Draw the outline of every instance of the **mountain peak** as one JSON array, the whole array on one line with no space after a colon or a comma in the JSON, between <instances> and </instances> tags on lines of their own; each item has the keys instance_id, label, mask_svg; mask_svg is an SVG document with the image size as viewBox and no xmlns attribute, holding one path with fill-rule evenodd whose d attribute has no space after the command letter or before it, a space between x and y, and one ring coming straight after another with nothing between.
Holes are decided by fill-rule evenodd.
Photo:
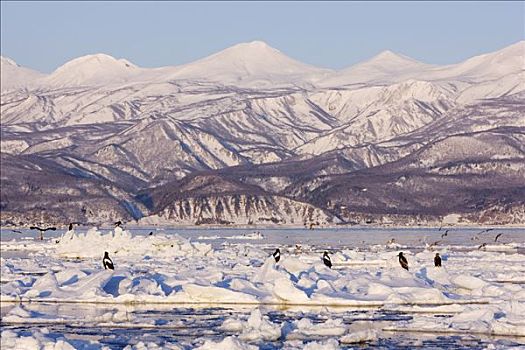
<instances>
[{"instance_id":1,"label":"mountain peak","mask_svg":"<svg viewBox=\"0 0 525 350\"><path fill-rule=\"evenodd\" d=\"M33 70L19 65L13 60L9 58L4 56L0 56L1 60L0 88L1 92L13 89L21 88L25 88L33 85L35 81L44 76L42 73Z\"/></svg>"},{"instance_id":2,"label":"mountain peak","mask_svg":"<svg viewBox=\"0 0 525 350\"><path fill-rule=\"evenodd\" d=\"M122 82L132 75L136 74L140 70L137 66L125 59L118 59L106 54L99 53L82 56L69 61L55 70L48 78L47 82L57 86L80 85L95 85L113 82Z\"/></svg>"},{"instance_id":3,"label":"mountain peak","mask_svg":"<svg viewBox=\"0 0 525 350\"><path fill-rule=\"evenodd\" d=\"M278 53L282 54L278 49L274 48L265 42L256 40L256 41L241 43L232 46L220 52L228 51L247 52L257 53L266 52Z\"/></svg>"},{"instance_id":4,"label":"mountain peak","mask_svg":"<svg viewBox=\"0 0 525 350\"><path fill-rule=\"evenodd\" d=\"M376 63L393 64L406 63L410 64L417 63L421 64L422 63L409 57L404 55L399 54L389 50L384 50L364 63Z\"/></svg>"},{"instance_id":5,"label":"mountain peak","mask_svg":"<svg viewBox=\"0 0 525 350\"><path fill-rule=\"evenodd\" d=\"M97 68L103 66L109 66L127 68L136 68L138 67L125 59L117 59L109 55L101 53L96 54L91 54L79 57L74 59L67 62L56 70L55 72L58 72L62 70L67 69L73 68L77 69L81 67L86 68Z\"/></svg>"},{"instance_id":6,"label":"mountain peak","mask_svg":"<svg viewBox=\"0 0 525 350\"><path fill-rule=\"evenodd\" d=\"M1 62L2 65L6 65L11 66L20 67L15 61L9 58L4 56L0 56Z\"/></svg>"},{"instance_id":7,"label":"mountain peak","mask_svg":"<svg viewBox=\"0 0 525 350\"><path fill-rule=\"evenodd\" d=\"M262 58L261 55L269 57L270 56L279 56L287 57L276 49L272 47L266 43L262 41L251 41L253 42L240 43L233 46L229 47L210 56L204 59L216 58L225 59L253 59Z\"/></svg>"},{"instance_id":8,"label":"mountain peak","mask_svg":"<svg viewBox=\"0 0 525 350\"><path fill-rule=\"evenodd\" d=\"M400 57L397 54L390 50L384 50L377 55L373 57L379 59L389 59L396 58Z\"/></svg>"},{"instance_id":9,"label":"mountain peak","mask_svg":"<svg viewBox=\"0 0 525 350\"><path fill-rule=\"evenodd\" d=\"M244 43L240 43L234 46L242 47L257 48L270 48L274 49L272 47L265 42L263 41L256 40L254 41Z\"/></svg>"},{"instance_id":10,"label":"mountain peak","mask_svg":"<svg viewBox=\"0 0 525 350\"><path fill-rule=\"evenodd\" d=\"M347 68L328 78L323 81L323 85L332 86L371 82L394 82L402 80L408 76L416 75L423 70L433 66L418 61L406 56L388 50L384 50L370 59Z\"/></svg>"},{"instance_id":11,"label":"mountain peak","mask_svg":"<svg viewBox=\"0 0 525 350\"><path fill-rule=\"evenodd\" d=\"M520 41L497 51L479 55L470 58L462 62L455 64L438 68L434 73L433 78L448 79L452 77L460 77L465 80L476 80L478 81L498 79L506 75L519 74L525 70L525 41Z\"/></svg>"},{"instance_id":12,"label":"mountain peak","mask_svg":"<svg viewBox=\"0 0 525 350\"><path fill-rule=\"evenodd\" d=\"M262 41L254 41L250 42L237 44L204 58L181 67L171 78L182 78L205 79L226 82L235 82L256 81L262 84L274 81L293 83L302 81L308 77L320 74L325 74L327 70L311 66L291 58Z\"/></svg>"}]
</instances>

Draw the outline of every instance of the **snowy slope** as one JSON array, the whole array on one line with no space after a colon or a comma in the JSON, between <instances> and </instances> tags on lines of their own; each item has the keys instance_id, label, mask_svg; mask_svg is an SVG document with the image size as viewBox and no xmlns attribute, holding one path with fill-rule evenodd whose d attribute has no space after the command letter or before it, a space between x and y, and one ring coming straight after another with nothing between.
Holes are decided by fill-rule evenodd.
<instances>
[{"instance_id":1,"label":"snowy slope","mask_svg":"<svg viewBox=\"0 0 525 350\"><path fill-rule=\"evenodd\" d=\"M355 65L333 74L320 82L321 86L341 86L362 83L390 83L403 81L409 79L415 79L429 81L445 80L452 81L461 81L475 83L486 82L513 74L521 74L525 69L525 41L521 41L497 51L473 57L459 63L443 66L437 66L421 63L411 58L388 51L383 52L369 60Z\"/></svg>"},{"instance_id":2,"label":"snowy slope","mask_svg":"<svg viewBox=\"0 0 525 350\"><path fill-rule=\"evenodd\" d=\"M69 62L49 76L38 78L38 87L3 91L0 109L2 152L18 157L29 156L49 161L77 176L95 178L125 190L131 197L144 188L162 185L195 173L247 167L250 183L273 195L288 187L285 197L301 196L323 184L323 177L384 165L412 155L426 145L456 135L524 127L524 97L523 42L449 66L430 66L387 51L370 60L340 72L333 72L299 63L260 41L237 45L185 66L142 69L124 60L101 54L82 57ZM297 185L289 166L282 169L283 173L270 177L251 178L248 171L261 172L260 164L287 164L291 161L320 162L327 165L315 171L317 179L307 186ZM2 65L19 73L24 69L3 58ZM445 158L455 151L452 146L442 151ZM429 156L429 167L438 158ZM465 161L462 156L454 160L460 164ZM506 176L499 164L498 175ZM332 163L324 161L329 158L339 159ZM462 142L471 142L473 138L465 137ZM10 82L27 82L18 78ZM323 209L323 203L314 206Z\"/></svg>"},{"instance_id":3,"label":"snowy slope","mask_svg":"<svg viewBox=\"0 0 525 350\"><path fill-rule=\"evenodd\" d=\"M321 154L325 152L350 146L360 146L370 143L382 142L400 135L404 135L433 122L441 117L455 105L455 97L449 86L422 81L409 80L391 85L384 87L365 87L352 90L327 90L312 96L313 100L324 106L328 105L328 110L342 122L341 126L322 132L296 149L298 154Z\"/></svg>"},{"instance_id":4,"label":"snowy slope","mask_svg":"<svg viewBox=\"0 0 525 350\"><path fill-rule=\"evenodd\" d=\"M2 94L5 91L19 88L23 88L33 86L35 82L39 79L44 77L45 75L39 72L30 69L25 67L20 66L14 61L6 57L0 56L0 82Z\"/></svg>"},{"instance_id":5,"label":"snowy slope","mask_svg":"<svg viewBox=\"0 0 525 350\"><path fill-rule=\"evenodd\" d=\"M141 71L139 67L124 59L117 59L111 56L104 54L92 54L73 59L58 68L46 78L41 80L40 84L56 87L71 86L79 86L100 85L125 82L131 78L138 75Z\"/></svg>"},{"instance_id":6,"label":"snowy slope","mask_svg":"<svg viewBox=\"0 0 525 350\"><path fill-rule=\"evenodd\" d=\"M297 84L314 81L331 72L330 70L317 68L297 61L288 57L281 52L260 41L239 44L197 61L180 67L168 78L173 79L184 79L207 80L230 84L257 87L284 83Z\"/></svg>"},{"instance_id":7,"label":"snowy slope","mask_svg":"<svg viewBox=\"0 0 525 350\"><path fill-rule=\"evenodd\" d=\"M431 65L425 64L403 55L397 54L391 51L386 50L366 61L342 70L333 74L326 79L322 80L321 85L326 86L341 86L362 83L370 83L395 82L400 81L406 78L411 78L415 77L422 72L431 68Z\"/></svg>"},{"instance_id":8,"label":"snowy slope","mask_svg":"<svg viewBox=\"0 0 525 350\"><path fill-rule=\"evenodd\" d=\"M475 82L487 81L497 79L512 74L521 74L525 69L525 41L521 41L517 43L504 48L495 52L485 54L473 57L457 64L431 69L425 72L426 79L439 80L448 79L467 80Z\"/></svg>"},{"instance_id":9,"label":"snowy slope","mask_svg":"<svg viewBox=\"0 0 525 350\"><path fill-rule=\"evenodd\" d=\"M461 104L469 104L475 101L490 98L495 98L519 93L525 91L525 70L523 70L519 73L514 72L500 78L476 84L463 90L456 100Z\"/></svg>"}]
</instances>

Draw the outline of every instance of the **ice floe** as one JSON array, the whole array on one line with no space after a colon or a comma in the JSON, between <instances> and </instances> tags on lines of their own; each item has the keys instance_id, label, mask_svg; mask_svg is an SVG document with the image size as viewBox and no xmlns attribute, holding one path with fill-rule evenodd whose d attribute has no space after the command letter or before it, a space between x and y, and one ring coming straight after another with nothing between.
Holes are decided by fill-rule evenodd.
<instances>
[{"instance_id":1,"label":"ice floe","mask_svg":"<svg viewBox=\"0 0 525 350\"><path fill-rule=\"evenodd\" d=\"M252 344L263 341L282 341L285 348L328 348L345 344L376 341L384 331L475 333L492 335L525 336L525 325L521 318L525 311L525 286L522 282L525 271L525 255L511 251L485 251L441 246L439 251L443 259L443 268L433 267L434 250L402 248L409 261L410 271L402 270L397 260L397 248L375 246L368 250L345 248L331 252L333 269L327 267L321 262L322 249L303 245L300 251L292 246L281 247L281 259L277 264L271 255L277 246L270 244L245 242L214 247L210 244L193 241L174 234L134 235L118 227L106 234L94 228L83 234L71 231L58 238L45 241L8 242L2 245L2 251L17 253L0 259L1 283L0 298L2 302L23 302L1 317L4 324L64 323L72 320L34 312L23 308L25 302L98 303L121 305L138 304L171 304L252 305L253 311L246 317L225 318L220 330L233 335L222 339L203 339L195 346L218 349L250 348ZM345 323L341 319L324 314L320 320L300 316L293 322L272 321L260 308L266 305L309 307L344 307L349 308L372 307L419 316L391 324L359 322ZM17 342L30 342L43 349L47 341L66 350L68 343L46 338L44 333L27 340L6 332L5 343L16 349ZM102 325L133 324L133 317L124 312L100 314L88 320ZM115 270L105 270L102 265L103 251L108 251L115 264ZM155 343L134 344L130 349L155 349ZM447 317L434 317L437 313Z\"/></svg>"}]
</instances>

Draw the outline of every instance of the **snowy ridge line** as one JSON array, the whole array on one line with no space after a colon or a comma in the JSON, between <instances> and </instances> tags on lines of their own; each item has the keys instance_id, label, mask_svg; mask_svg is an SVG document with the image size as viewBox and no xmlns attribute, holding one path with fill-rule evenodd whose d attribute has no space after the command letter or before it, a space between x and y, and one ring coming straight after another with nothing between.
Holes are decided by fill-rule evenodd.
<instances>
[{"instance_id":1,"label":"snowy ridge line","mask_svg":"<svg viewBox=\"0 0 525 350\"><path fill-rule=\"evenodd\" d=\"M416 333L439 334L465 334L488 335L486 334L508 337L514 337L525 338L525 333L513 334L506 333L502 332L494 331L487 332L474 330L469 329L469 330L454 329L450 328L446 329L427 329L409 328L389 326L382 329L383 331L388 332L401 332L410 333L414 332Z\"/></svg>"},{"instance_id":2,"label":"snowy ridge line","mask_svg":"<svg viewBox=\"0 0 525 350\"><path fill-rule=\"evenodd\" d=\"M352 300L348 302L320 303L313 302L311 303L295 303L287 301L279 302L253 302L239 301L234 302L222 301L210 303L211 302L200 302L196 301L190 302L166 301L160 301L148 300L143 302L137 301L120 301L88 300L84 301L80 300L60 299L48 299L16 298L11 298L0 295L0 303L44 303L57 304L61 303L74 304L104 304L127 305L146 305L150 304L155 305L208 305L212 306L223 305L240 305L247 306L251 305L264 306L304 306L345 308L350 307L381 307L387 305L420 306L435 306L459 304L464 305L476 304L477 305L490 304L490 300L460 300L433 302L429 301L421 302L397 302L365 301Z\"/></svg>"}]
</instances>

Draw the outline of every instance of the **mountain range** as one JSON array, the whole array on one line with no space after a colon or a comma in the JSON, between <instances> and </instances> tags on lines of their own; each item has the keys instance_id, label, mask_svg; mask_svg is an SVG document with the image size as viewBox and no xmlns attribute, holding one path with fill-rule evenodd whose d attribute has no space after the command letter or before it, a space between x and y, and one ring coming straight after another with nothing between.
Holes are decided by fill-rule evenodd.
<instances>
[{"instance_id":1,"label":"mountain range","mask_svg":"<svg viewBox=\"0 0 525 350\"><path fill-rule=\"evenodd\" d=\"M495 52L473 57L457 64L442 66L430 65L387 50L368 60L338 71L306 65L259 41L239 44L192 63L174 67L142 68L127 60L96 53L71 60L47 75L19 65L9 58L1 58L1 197L2 225L22 225L42 221L64 224L71 221L95 224L121 219L153 224L277 224L281 225L388 224L437 224L455 217L461 223L525 224L525 44L524 40Z\"/></svg>"}]
</instances>

